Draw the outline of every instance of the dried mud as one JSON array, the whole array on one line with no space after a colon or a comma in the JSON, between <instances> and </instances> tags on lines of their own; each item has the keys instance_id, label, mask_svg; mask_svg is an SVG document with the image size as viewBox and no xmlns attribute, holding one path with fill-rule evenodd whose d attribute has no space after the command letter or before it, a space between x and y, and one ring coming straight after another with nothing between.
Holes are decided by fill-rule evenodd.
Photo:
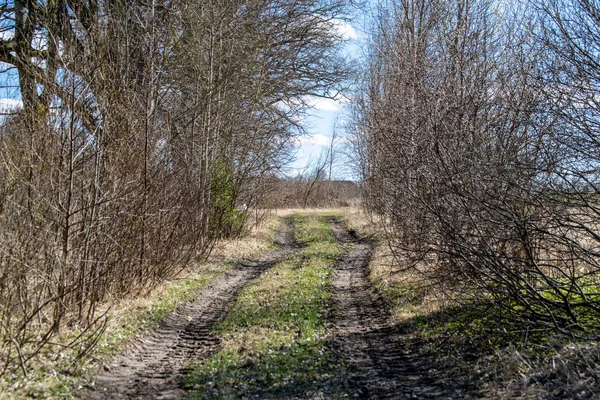
<instances>
[{"instance_id":1,"label":"dried mud","mask_svg":"<svg viewBox=\"0 0 600 400\"><path fill-rule=\"evenodd\" d=\"M106 371L95 377L94 391L86 394L85 398L98 399L180 399L186 396L182 383L182 379L189 364L207 357L219 350L221 341L214 333L213 327L226 313L241 290L250 282L258 277L268 269L294 252L298 247L294 239L293 229L290 220L286 220L277 235L278 250L254 260L245 260L238 263L237 267L202 290L199 297L182 305L172 313L155 329L130 343L126 351L105 367Z\"/></svg>"},{"instance_id":2,"label":"dried mud","mask_svg":"<svg viewBox=\"0 0 600 400\"><path fill-rule=\"evenodd\" d=\"M479 397L472 389L453 384L452 380L436 369L435 361L421 353L422 344L416 339L401 332L399 328L391 323L382 298L371 285L368 275L368 267L373 246L368 241L357 238L337 221L333 219L330 222L334 236L338 242L352 244L351 250L345 254L339 262L333 280L333 305L329 328L332 333L332 338L329 345L349 367L350 396L357 398L390 399L413 398L467 398Z\"/></svg>"}]
</instances>

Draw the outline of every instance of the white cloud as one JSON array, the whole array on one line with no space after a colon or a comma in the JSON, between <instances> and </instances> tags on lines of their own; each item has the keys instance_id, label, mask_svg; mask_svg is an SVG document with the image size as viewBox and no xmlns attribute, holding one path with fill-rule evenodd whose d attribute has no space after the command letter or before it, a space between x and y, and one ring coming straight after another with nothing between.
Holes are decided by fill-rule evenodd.
<instances>
[{"instance_id":1,"label":"white cloud","mask_svg":"<svg viewBox=\"0 0 600 400\"><path fill-rule=\"evenodd\" d=\"M318 147L328 147L331 143L331 137L321 134L315 134L311 135L302 136L298 138L300 145L308 145ZM334 142L334 145L342 144L346 142L346 138L337 137Z\"/></svg>"},{"instance_id":2,"label":"white cloud","mask_svg":"<svg viewBox=\"0 0 600 400\"><path fill-rule=\"evenodd\" d=\"M22 101L17 100L8 98L0 98L0 113L8 113L17 111L23 107L23 105Z\"/></svg>"},{"instance_id":3,"label":"white cloud","mask_svg":"<svg viewBox=\"0 0 600 400\"><path fill-rule=\"evenodd\" d=\"M349 100L345 97L340 95L335 99L324 98L316 96L308 96L304 98L305 101L308 106L317 110L336 112L340 111L342 104Z\"/></svg>"},{"instance_id":4,"label":"white cloud","mask_svg":"<svg viewBox=\"0 0 600 400\"><path fill-rule=\"evenodd\" d=\"M32 63L42 69L46 69L47 63L48 62L44 59L41 59L37 57L32 57L31 59Z\"/></svg>"},{"instance_id":5,"label":"white cloud","mask_svg":"<svg viewBox=\"0 0 600 400\"><path fill-rule=\"evenodd\" d=\"M283 101L279 101L275 103L274 106L281 111L286 113L291 111L291 106Z\"/></svg>"},{"instance_id":6,"label":"white cloud","mask_svg":"<svg viewBox=\"0 0 600 400\"><path fill-rule=\"evenodd\" d=\"M16 68L13 64L11 64L4 62L0 62L0 72L6 72L6 71L11 69Z\"/></svg>"},{"instance_id":7,"label":"white cloud","mask_svg":"<svg viewBox=\"0 0 600 400\"><path fill-rule=\"evenodd\" d=\"M324 135L320 134L313 134L315 135L306 136L302 136L298 138L300 145L310 145L320 147L328 146L330 142L330 138Z\"/></svg>"},{"instance_id":8,"label":"white cloud","mask_svg":"<svg viewBox=\"0 0 600 400\"><path fill-rule=\"evenodd\" d=\"M12 29L6 30L4 30L0 31L0 40L9 40L13 38L14 36L14 29L10 28Z\"/></svg>"},{"instance_id":9,"label":"white cloud","mask_svg":"<svg viewBox=\"0 0 600 400\"><path fill-rule=\"evenodd\" d=\"M336 101L331 99L315 97L308 98L307 104L312 108L319 110L337 112L340 110L340 104Z\"/></svg>"},{"instance_id":10,"label":"white cloud","mask_svg":"<svg viewBox=\"0 0 600 400\"><path fill-rule=\"evenodd\" d=\"M350 24L345 21L340 19L334 18L329 21L332 26L335 30L343 39L350 40L354 40L358 39L358 35L354 28Z\"/></svg>"}]
</instances>

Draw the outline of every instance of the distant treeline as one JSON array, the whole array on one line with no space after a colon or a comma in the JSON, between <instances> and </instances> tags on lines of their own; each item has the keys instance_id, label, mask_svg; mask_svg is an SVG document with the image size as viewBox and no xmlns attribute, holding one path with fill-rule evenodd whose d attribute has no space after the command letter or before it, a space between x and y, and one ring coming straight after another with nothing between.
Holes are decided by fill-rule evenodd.
<instances>
[{"instance_id":1,"label":"distant treeline","mask_svg":"<svg viewBox=\"0 0 600 400\"><path fill-rule=\"evenodd\" d=\"M357 183L351 181L339 180L311 179L300 178L290 179L283 179L273 178L266 181L265 186L266 191L257 207L267 209L298 208L345 207L359 205L361 198L361 190Z\"/></svg>"}]
</instances>

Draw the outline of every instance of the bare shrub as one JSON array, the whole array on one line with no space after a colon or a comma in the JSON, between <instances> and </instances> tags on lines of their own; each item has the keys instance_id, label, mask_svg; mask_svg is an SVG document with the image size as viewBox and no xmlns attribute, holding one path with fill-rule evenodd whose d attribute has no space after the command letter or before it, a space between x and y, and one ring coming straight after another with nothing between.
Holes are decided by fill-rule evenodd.
<instances>
[{"instance_id":1,"label":"bare shrub","mask_svg":"<svg viewBox=\"0 0 600 400\"><path fill-rule=\"evenodd\" d=\"M594 98L596 67L591 61L597 44L591 38L597 30L596 9L587 2L534 4L545 12L540 23L528 7L505 7L499 2L402 0L382 3L380 12L375 16L367 78L357 96L353 142L366 187L368 207L387 221L387 235L399 263L418 271L459 301L491 303L518 322L533 323L571 333L592 329L598 318L598 284L596 206L597 159L595 155L597 107Z\"/></svg>"},{"instance_id":2,"label":"bare shrub","mask_svg":"<svg viewBox=\"0 0 600 400\"><path fill-rule=\"evenodd\" d=\"M302 109L302 99L310 95L330 96L338 91L344 70L336 54L340 38L331 23L344 9L343 1L307 1L286 3L267 1L154 2L121 0L114 2L17 2L0 8L2 27L15 33L0 40L0 60L17 68L23 109L0 126L0 350L3 371L21 368L26 375L28 362L65 328L81 334L70 346L84 354L104 328L97 310L99 304L143 291L184 268L192 258L205 256L217 239L243 233L249 208L256 206L263 186L251 184L276 171L289 156L291 138L299 132L295 117Z\"/></svg>"}]
</instances>

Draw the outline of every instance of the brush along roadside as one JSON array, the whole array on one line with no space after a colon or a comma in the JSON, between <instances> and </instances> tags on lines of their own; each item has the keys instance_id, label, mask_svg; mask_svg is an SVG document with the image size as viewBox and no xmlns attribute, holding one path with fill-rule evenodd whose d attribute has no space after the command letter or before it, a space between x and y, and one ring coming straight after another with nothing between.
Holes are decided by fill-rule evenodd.
<instances>
[{"instance_id":1,"label":"brush along roadside","mask_svg":"<svg viewBox=\"0 0 600 400\"><path fill-rule=\"evenodd\" d=\"M217 243L212 256L207 260L194 263L174 277L167 278L153 289L136 297L112 300L103 305L104 310L98 313L104 316L98 323L98 333L94 340L94 346L84 349L79 346L68 346L83 334L76 326L66 327L48 348L38 353L35 359L30 362L25 372L17 367L9 369L0 382L0 399L38 398L51 399L65 399L78 398L89 388L91 377L117 354L126 348L133 338L155 327L182 304L197 296L209 285L232 269L234 260L252 257L277 248L277 232L281 223L281 218L273 217L254 228L250 234L245 238ZM85 350L84 356L79 355Z\"/></svg>"},{"instance_id":2,"label":"brush along roadside","mask_svg":"<svg viewBox=\"0 0 600 400\"><path fill-rule=\"evenodd\" d=\"M442 286L423 278L416 270L403 268L385 237L384 224L374 215L370 215L359 209L348 211L344 216L344 221L348 228L373 239L373 254L370 266L370 280L381 294L389 308L391 316L397 327L406 337L422 343L420 350L422 357L432 357L437 359L438 368L445 371L448 380L453 380L457 388L457 398L465 395L462 386L475 386L480 388L481 396L491 398L600 398L598 381L600 377L600 350L598 343L600 323L596 323L598 329L578 338L531 326L525 321L518 321L473 303L452 301ZM419 268L427 268L427 262L422 262Z\"/></svg>"}]
</instances>

